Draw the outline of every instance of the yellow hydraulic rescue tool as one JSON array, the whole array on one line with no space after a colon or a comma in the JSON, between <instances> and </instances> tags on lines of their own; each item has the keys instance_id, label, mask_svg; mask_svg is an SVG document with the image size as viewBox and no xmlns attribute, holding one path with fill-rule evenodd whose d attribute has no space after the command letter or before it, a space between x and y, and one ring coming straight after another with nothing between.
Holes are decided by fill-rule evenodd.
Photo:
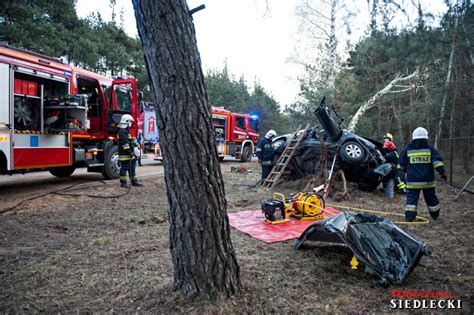
<instances>
[{"instance_id":1,"label":"yellow hydraulic rescue tool","mask_svg":"<svg viewBox=\"0 0 474 315\"><path fill-rule=\"evenodd\" d=\"M324 219L324 215L322 213L325 206L324 200L321 196L311 193L299 192L294 194L289 198L285 198L284 194L276 193L273 194L273 199L266 200L262 204L262 211L265 215L266 221L272 224L277 224L287 222L291 216L300 220L319 220Z\"/></svg>"}]
</instances>

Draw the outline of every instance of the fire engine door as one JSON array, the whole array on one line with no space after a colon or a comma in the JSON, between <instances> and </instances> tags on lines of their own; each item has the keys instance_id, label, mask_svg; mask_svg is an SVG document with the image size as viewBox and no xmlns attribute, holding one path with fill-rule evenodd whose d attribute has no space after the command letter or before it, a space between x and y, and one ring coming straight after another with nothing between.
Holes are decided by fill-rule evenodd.
<instances>
[{"instance_id":1,"label":"fire engine door","mask_svg":"<svg viewBox=\"0 0 474 315\"><path fill-rule=\"evenodd\" d=\"M226 131L227 124L226 123L227 121L225 116L213 116L213 122L214 134L217 147L218 154L221 155L225 155Z\"/></svg>"},{"instance_id":2,"label":"fire engine door","mask_svg":"<svg viewBox=\"0 0 474 315\"><path fill-rule=\"evenodd\" d=\"M2 153L5 155L7 164L7 169L10 169L11 151L11 134L11 119L10 115L11 111L11 87L13 84L13 80L9 64L0 63L0 154Z\"/></svg>"},{"instance_id":3,"label":"fire engine door","mask_svg":"<svg viewBox=\"0 0 474 315\"><path fill-rule=\"evenodd\" d=\"M110 91L110 102L107 117L107 131L112 134L116 134L118 131L118 125L123 114L130 114L136 121L138 116L137 99L137 87L135 79L118 79L113 81ZM132 135L136 137L136 122L132 126L131 131Z\"/></svg>"}]
</instances>

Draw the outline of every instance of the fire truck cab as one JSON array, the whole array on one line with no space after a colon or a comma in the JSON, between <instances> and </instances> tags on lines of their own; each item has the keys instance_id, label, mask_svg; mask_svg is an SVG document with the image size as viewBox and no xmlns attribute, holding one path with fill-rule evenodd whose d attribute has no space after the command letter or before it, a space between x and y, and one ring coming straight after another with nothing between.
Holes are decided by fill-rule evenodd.
<instances>
[{"instance_id":1,"label":"fire truck cab","mask_svg":"<svg viewBox=\"0 0 474 315\"><path fill-rule=\"evenodd\" d=\"M236 158L243 162L249 162L253 156L256 145L259 140L259 121L258 117L246 114L240 114L231 112L223 108L216 107L212 107L212 115L214 131L218 150L219 157L221 160L226 156L231 156Z\"/></svg>"},{"instance_id":2,"label":"fire truck cab","mask_svg":"<svg viewBox=\"0 0 474 315\"><path fill-rule=\"evenodd\" d=\"M27 51L6 46L0 46L0 174L24 173L30 170L47 169L55 176L64 177L71 175L77 167L86 167L91 172L101 172L106 179L118 178L119 167L118 163L117 130L118 123L123 114L130 114L136 119L140 111L136 80L132 78L113 79L82 69L62 63L60 60ZM131 131L136 138L136 126L132 126Z\"/></svg>"}]
</instances>

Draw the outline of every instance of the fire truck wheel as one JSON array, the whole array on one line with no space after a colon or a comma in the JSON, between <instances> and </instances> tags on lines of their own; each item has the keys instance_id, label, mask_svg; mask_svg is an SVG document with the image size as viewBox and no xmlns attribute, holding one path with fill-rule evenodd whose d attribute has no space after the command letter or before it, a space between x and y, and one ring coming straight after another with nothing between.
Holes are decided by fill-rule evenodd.
<instances>
[{"instance_id":1,"label":"fire truck wheel","mask_svg":"<svg viewBox=\"0 0 474 315\"><path fill-rule=\"evenodd\" d=\"M102 171L102 175L103 175L105 179L118 179L119 177L119 172L120 168L119 165L119 160L118 149L117 145L111 145L106 151L104 155L104 166Z\"/></svg>"},{"instance_id":2,"label":"fire truck wheel","mask_svg":"<svg viewBox=\"0 0 474 315\"><path fill-rule=\"evenodd\" d=\"M243 152L241 158L241 162L247 162L251 161L252 157L252 150L250 146L245 146L243 150Z\"/></svg>"},{"instance_id":3,"label":"fire truck wheel","mask_svg":"<svg viewBox=\"0 0 474 315\"><path fill-rule=\"evenodd\" d=\"M64 167L58 167L49 169L49 172L53 175L57 177L67 177L71 175L75 170L75 166L68 166Z\"/></svg>"}]
</instances>

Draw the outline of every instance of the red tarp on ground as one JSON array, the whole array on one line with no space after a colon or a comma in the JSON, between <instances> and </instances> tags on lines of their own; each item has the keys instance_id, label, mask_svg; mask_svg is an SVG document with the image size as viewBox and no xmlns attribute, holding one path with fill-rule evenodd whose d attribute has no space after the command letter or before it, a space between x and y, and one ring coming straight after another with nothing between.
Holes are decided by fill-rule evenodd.
<instances>
[{"instance_id":1,"label":"red tarp on ground","mask_svg":"<svg viewBox=\"0 0 474 315\"><path fill-rule=\"evenodd\" d=\"M265 217L261 210L249 210L244 211L228 213L229 221L230 225L240 231L267 243L273 243L298 238L308 226L316 221L310 220L301 220L290 218L290 221L278 224L272 224L265 221ZM340 211L330 207L327 207L324 211L325 218L328 218L340 213Z\"/></svg>"}]
</instances>

